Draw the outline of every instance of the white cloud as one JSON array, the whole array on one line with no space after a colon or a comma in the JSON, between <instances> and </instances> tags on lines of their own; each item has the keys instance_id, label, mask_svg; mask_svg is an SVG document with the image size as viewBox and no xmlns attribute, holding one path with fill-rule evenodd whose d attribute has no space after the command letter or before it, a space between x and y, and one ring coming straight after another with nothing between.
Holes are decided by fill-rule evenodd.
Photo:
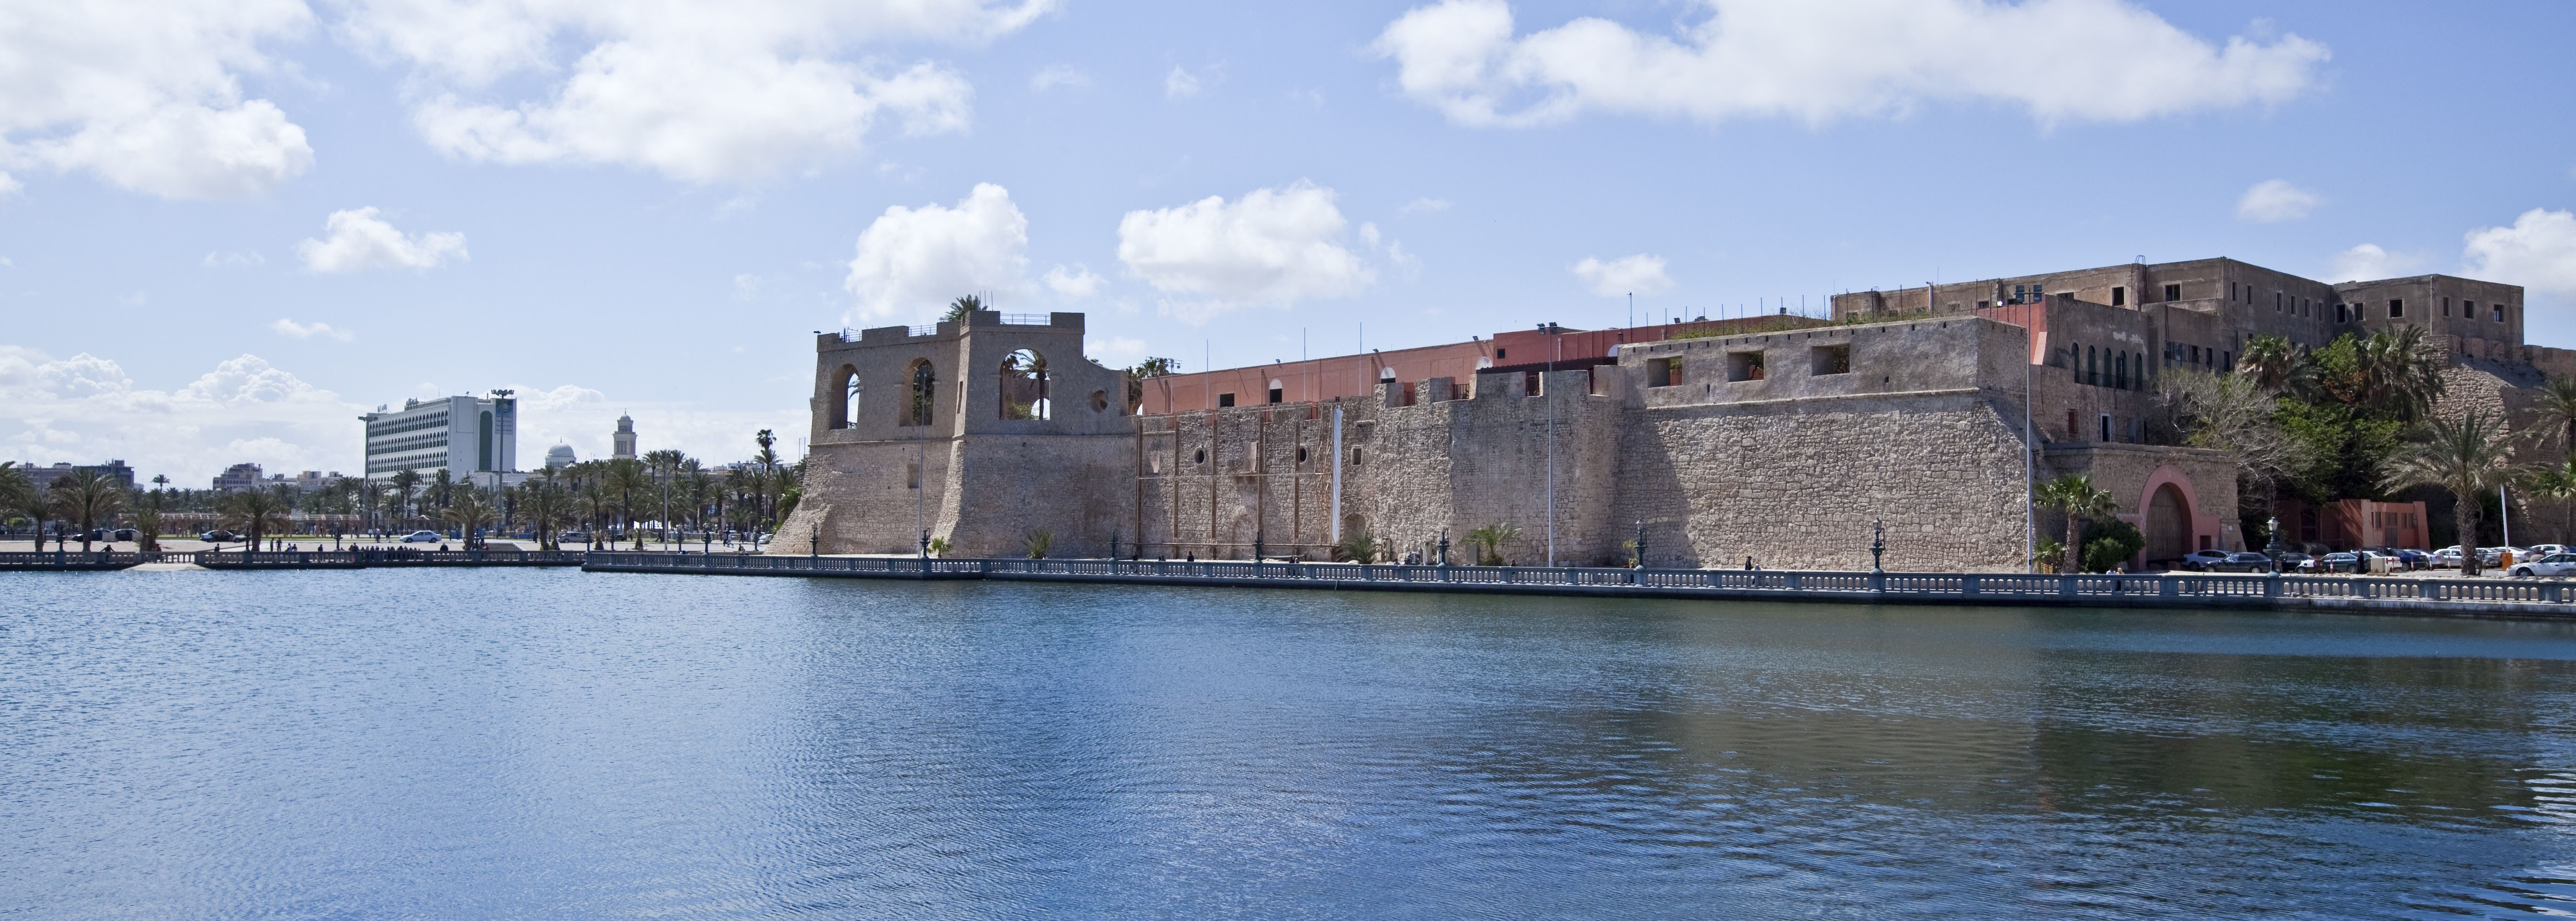
<instances>
[{"instance_id":1,"label":"white cloud","mask_svg":"<svg viewBox=\"0 0 2576 921\"><path fill-rule=\"evenodd\" d=\"M1042 92L1059 87L1078 89L1089 88L1093 82L1091 76L1080 68L1067 65L1057 65L1041 69L1032 75L1029 82L1030 89L1035 92Z\"/></svg>"},{"instance_id":2,"label":"white cloud","mask_svg":"<svg viewBox=\"0 0 2576 921\"><path fill-rule=\"evenodd\" d=\"M1571 266L1570 270L1587 284L1597 295L1615 297L1631 293L1653 295L1671 289L1673 282L1666 273L1666 262L1662 257L1648 254L1637 254L1606 261L1589 256Z\"/></svg>"},{"instance_id":3,"label":"white cloud","mask_svg":"<svg viewBox=\"0 0 2576 921\"><path fill-rule=\"evenodd\" d=\"M749 181L847 156L890 118L912 135L964 130L974 89L958 71L930 62L889 65L865 50L906 39L972 44L1017 30L1052 7L1054 0L902 0L868 3L757 0L720 4L617 3L606 0L359 0L342 31L363 49L416 65L415 124L434 147L460 159L506 163L612 164L639 167L690 182ZM471 97L517 73L548 81L545 98L495 102Z\"/></svg>"},{"instance_id":4,"label":"white cloud","mask_svg":"<svg viewBox=\"0 0 2576 921\"><path fill-rule=\"evenodd\" d=\"M2335 255L2331 262L2331 276L2337 281L2362 281L2398 277L2411 274L2425 263L2420 257L2410 254L2390 252L2375 244L2363 243Z\"/></svg>"},{"instance_id":5,"label":"white cloud","mask_svg":"<svg viewBox=\"0 0 2576 921\"><path fill-rule=\"evenodd\" d=\"M308 271L319 273L341 273L373 268L401 268L428 269L438 267L450 258L467 260L464 234L448 232L406 235L378 217L378 208L366 207L333 212L326 220L327 240L305 239L296 248Z\"/></svg>"},{"instance_id":6,"label":"white cloud","mask_svg":"<svg viewBox=\"0 0 2576 921\"><path fill-rule=\"evenodd\" d=\"M917 209L892 205L859 236L844 287L859 298L859 318L869 320L930 314L957 296L980 292L1017 292L1025 289L1027 221L1001 185L979 184L953 208L930 204Z\"/></svg>"},{"instance_id":7,"label":"white cloud","mask_svg":"<svg viewBox=\"0 0 2576 921\"><path fill-rule=\"evenodd\" d=\"M0 197L6 197L23 193L24 184L6 172L0 172Z\"/></svg>"},{"instance_id":8,"label":"white cloud","mask_svg":"<svg viewBox=\"0 0 2576 921\"><path fill-rule=\"evenodd\" d=\"M1087 299L1097 294L1106 279L1088 270L1087 266L1077 263L1069 269L1063 265L1055 265L1043 277L1044 284L1053 292L1068 299Z\"/></svg>"},{"instance_id":9,"label":"white cloud","mask_svg":"<svg viewBox=\"0 0 2576 921\"><path fill-rule=\"evenodd\" d=\"M239 251L229 252L209 251L201 260L201 265L210 268L218 268L232 266L256 266L264 264L264 256L255 251Z\"/></svg>"},{"instance_id":10,"label":"white cloud","mask_svg":"<svg viewBox=\"0 0 2576 921\"><path fill-rule=\"evenodd\" d=\"M333 339L344 342L351 341L355 335L348 331L334 328L326 323L318 322L309 325L297 323L289 318L280 318L271 324L272 329L282 335L301 340L321 337Z\"/></svg>"},{"instance_id":11,"label":"white cloud","mask_svg":"<svg viewBox=\"0 0 2576 921\"><path fill-rule=\"evenodd\" d=\"M1086 356L1112 368L1130 366L1147 357L1148 346L1141 340L1125 337L1089 338L1086 343Z\"/></svg>"},{"instance_id":12,"label":"white cloud","mask_svg":"<svg viewBox=\"0 0 2576 921\"><path fill-rule=\"evenodd\" d=\"M734 301L749 301L757 295L763 280L757 275L742 273L734 276L732 280L734 291Z\"/></svg>"},{"instance_id":13,"label":"white cloud","mask_svg":"<svg viewBox=\"0 0 2576 921\"><path fill-rule=\"evenodd\" d=\"M1448 210L1453 206L1449 200L1426 197L1419 197L1398 208L1400 214L1431 213L1442 212Z\"/></svg>"},{"instance_id":14,"label":"white cloud","mask_svg":"<svg viewBox=\"0 0 2576 921\"><path fill-rule=\"evenodd\" d=\"M230 463L258 462L272 472L310 469L356 471L364 433L355 417L364 409L312 386L256 356L247 354L221 363L188 384L168 391L137 388L115 361L86 354L58 360L31 349L0 345L0 455L41 463L61 461L93 463L110 458L126 459L144 477L167 473L180 485L204 488L212 476Z\"/></svg>"},{"instance_id":15,"label":"white cloud","mask_svg":"<svg viewBox=\"0 0 2576 921\"><path fill-rule=\"evenodd\" d=\"M1201 80L1176 64L1165 78L1165 91L1167 98L1176 99L1194 97L1200 94L1202 87Z\"/></svg>"},{"instance_id":16,"label":"white cloud","mask_svg":"<svg viewBox=\"0 0 2576 921\"><path fill-rule=\"evenodd\" d=\"M260 46L306 33L313 17L301 0L96 1L11 3L0 15L0 167L86 172L118 187L171 198L226 199L256 195L306 171L314 158L304 132L270 101L245 98L239 77L275 68ZM0 179L0 189L15 189L17 179Z\"/></svg>"},{"instance_id":17,"label":"white cloud","mask_svg":"<svg viewBox=\"0 0 2576 921\"><path fill-rule=\"evenodd\" d=\"M2520 215L2512 226L2483 228L2467 233L2464 263L2468 274L2484 279L2523 286L2530 290L2560 297L2576 297L2576 213L2535 208Z\"/></svg>"},{"instance_id":18,"label":"white cloud","mask_svg":"<svg viewBox=\"0 0 2576 921\"><path fill-rule=\"evenodd\" d=\"M1336 206L1334 191L1302 181L1283 188L1254 190L1232 204L1216 196L1172 208L1127 212L1119 226L1119 256L1129 272L1165 294L1197 299L1166 302L1166 310L1196 324L1234 307L1353 295L1375 281L1374 271L1340 241L1346 222Z\"/></svg>"},{"instance_id":19,"label":"white cloud","mask_svg":"<svg viewBox=\"0 0 2576 921\"><path fill-rule=\"evenodd\" d=\"M2207 109L2283 102L2310 88L2329 51L2321 44L2289 34L2267 43L2236 35L2218 47L2122 0L2034 0L2016 5L1979 0L1697 0L1705 15L1670 35L1640 32L1618 23L1591 17L1515 38L1512 12L1504 0L1447 0L1409 10L1386 28L1372 49L1398 63L1401 90L1463 125L1522 126L1560 122L1588 111L1713 122L1742 117L1791 117L1813 124L1854 116L1901 114L1930 101L1991 102L2019 106L2044 123L2083 121L2122 122Z\"/></svg>"},{"instance_id":20,"label":"white cloud","mask_svg":"<svg viewBox=\"0 0 2576 921\"><path fill-rule=\"evenodd\" d=\"M2284 180L2274 179L2259 183L2249 188L2242 196L2236 207L2236 217L2241 220L2266 223L2302 220L2324 201L2314 193L2296 187Z\"/></svg>"}]
</instances>

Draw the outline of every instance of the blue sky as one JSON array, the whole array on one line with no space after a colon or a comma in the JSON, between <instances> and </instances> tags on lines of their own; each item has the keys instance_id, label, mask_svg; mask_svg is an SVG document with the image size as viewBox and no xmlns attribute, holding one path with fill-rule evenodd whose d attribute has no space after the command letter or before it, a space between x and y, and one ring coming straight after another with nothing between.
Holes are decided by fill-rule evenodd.
<instances>
[{"instance_id":1,"label":"blue sky","mask_svg":"<svg viewBox=\"0 0 2576 921\"><path fill-rule=\"evenodd\" d=\"M1624 322L1631 289L1644 316L1714 314L1841 290L2219 254L2321 278L2450 271L2528 286L2534 342L2576 347L2576 79L2561 47L2576 8L2544 2L2469 5L1925 0L1282 4L902 2L597 3L590 0L210 0L0 6L0 443L0 457L46 463L120 457L193 486L235 460L282 470L357 468L359 410L404 399L513 386L528 400L522 466L559 439L592 456L621 410L634 413L647 445L738 458L758 426L803 433L813 330L925 321L952 295L981 289L1008 311L1088 311L1094 357L1112 365L1167 354L1192 369L1352 351L1426 344L1549 321L1587 328Z\"/></svg>"}]
</instances>

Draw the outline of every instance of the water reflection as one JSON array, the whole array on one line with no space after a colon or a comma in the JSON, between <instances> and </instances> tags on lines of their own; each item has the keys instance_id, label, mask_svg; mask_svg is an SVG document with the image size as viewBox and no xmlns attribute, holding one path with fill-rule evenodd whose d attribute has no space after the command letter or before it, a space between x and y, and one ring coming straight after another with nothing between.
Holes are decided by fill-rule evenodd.
<instances>
[{"instance_id":1,"label":"water reflection","mask_svg":"<svg viewBox=\"0 0 2576 921\"><path fill-rule=\"evenodd\" d=\"M455 914L548 916L1581 916L2131 914L2507 915L2575 906L2568 729L2576 635L2563 625L2356 618L1702 604L511 573L362 573L134 574L12 581L32 602L0 611L0 879L0 912L26 917Z\"/></svg>"}]
</instances>

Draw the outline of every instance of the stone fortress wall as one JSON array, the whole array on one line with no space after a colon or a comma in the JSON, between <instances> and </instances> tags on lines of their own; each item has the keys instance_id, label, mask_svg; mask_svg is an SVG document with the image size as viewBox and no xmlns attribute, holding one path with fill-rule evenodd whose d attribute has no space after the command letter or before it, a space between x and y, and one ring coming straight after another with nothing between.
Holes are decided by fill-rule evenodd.
<instances>
[{"instance_id":1,"label":"stone fortress wall","mask_svg":"<svg viewBox=\"0 0 2576 921\"><path fill-rule=\"evenodd\" d=\"M1657 566L1864 568L1874 527L1884 526L1890 569L2022 571L2027 535L2060 536L2063 519L2025 507L2025 482L2087 473L2148 536L2148 560L2243 546L2233 464L2213 451L2141 444L2155 378L2174 369L2229 371L2248 336L2271 331L2311 346L2388 320L2388 298L2433 305L2396 320L2439 319L2443 296L2482 307L2448 342L2462 351L2464 384L2512 407L2560 352L2520 344L2520 289L2441 276L2333 286L2223 259L2133 266L1836 297L1836 324L1618 345L1614 358L1552 373L1521 366L1476 369L1472 376L1383 381L1365 396L1136 414L1120 372L1080 359L1081 315L1012 318L981 311L960 322L820 337L808 495L773 545L776 553L913 553L925 529L958 556L1021 556L1032 532L1052 533L1051 556L1252 557L1330 559L1335 542L1363 531L1379 539L1387 557L1430 556L1445 534L1453 562L1472 562L1468 531L1504 523L1519 531L1500 551L1513 564L1624 565L1642 531L1647 563ZM1047 355L1047 419L1006 418L1034 384L1005 372L1002 356L1024 349ZM915 382L933 380L926 405Z\"/></svg>"}]
</instances>

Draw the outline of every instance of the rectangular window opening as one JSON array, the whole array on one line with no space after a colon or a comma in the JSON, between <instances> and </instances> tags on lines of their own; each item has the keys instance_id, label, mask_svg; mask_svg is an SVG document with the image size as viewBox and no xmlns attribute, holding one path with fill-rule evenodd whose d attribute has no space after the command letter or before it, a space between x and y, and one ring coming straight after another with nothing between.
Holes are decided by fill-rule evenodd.
<instances>
[{"instance_id":1,"label":"rectangular window opening","mask_svg":"<svg viewBox=\"0 0 2576 921\"><path fill-rule=\"evenodd\" d=\"M2125 306L2125 286L2116 286L2111 289L2111 295L2110 304L2113 306Z\"/></svg>"},{"instance_id":2,"label":"rectangular window opening","mask_svg":"<svg viewBox=\"0 0 2576 921\"><path fill-rule=\"evenodd\" d=\"M2169 284L2164 286L2163 292L2165 301L2170 302L2181 300L2181 286L2177 284Z\"/></svg>"},{"instance_id":3,"label":"rectangular window opening","mask_svg":"<svg viewBox=\"0 0 2576 921\"><path fill-rule=\"evenodd\" d=\"M1234 407L1236 403L1235 393L1220 393L1218 396L1218 407Z\"/></svg>"},{"instance_id":4,"label":"rectangular window opening","mask_svg":"<svg viewBox=\"0 0 2576 921\"><path fill-rule=\"evenodd\" d=\"M921 474L920 463L907 463L907 489L919 489L921 484Z\"/></svg>"},{"instance_id":5,"label":"rectangular window opening","mask_svg":"<svg viewBox=\"0 0 2576 921\"><path fill-rule=\"evenodd\" d=\"M2404 313L2404 303L2402 299L2391 299L2388 303L2388 317L2391 319L2399 319L2403 317Z\"/></svg>"},{"instance_id":6,"label":"rectangular window opening","mask_svg":"<svg viewBox=\"0 0 2576 921\"><path fill-rule=\"evenodd\" d=\"M1850 344L1841 344L1815 347L1811 349L1811 374L1818 376L1846 374L1851 371Z\"/></svg>"},{"instance_id":7,"label":"rectangular window opening","mask_svg":"<svg viewBox=\"0 0 2576 921\"><path fill-rule=\"evenodd\" d=\"M1683 381L1682 359L1676 357L1651 359L1647 361L1647 387L1663 387L1680 385Z\"/></svg>"},{"instance_id":8,"label":"rectangular window opening","mask_svg":"<svg viewBox=\"0 0 2576 921\"><path fill-rule=\"evenodd\" d=\"M1284 402L1284 388L1274 387L1268 390L1268 402L1272 404L1278 404Z\"/></svg>"},{"instance_id":9,"label":"rectangular window opening","mask_svg":"<svg viewBox=\"0 0 2576 921\"><path fill-rule=\"evenodd\" d=\"M2099 418L2100 436L2100 441L2107 442L2113 441L2112 416L2103 413Z\"/></svg>"},{"instance_id":10,"label":"rectangular window opening","mask_svg":"<svg viewBox=\"0 0 2576 921\"><path fill-rule=\"evenodd\" d=\"M1736 352L1728 354L1728 381L1760 380L1764 379L1764 353L1757 351L1750 352Z\"/></svg>"},{"instance_id":11,"label":"rectangular window opening","mask_svg":"<svg viewBox=\"0 0 2576 921\"><path fill-rule=\"evenodd\" d=\"M2493 321L2497 323L2507 323L2506 310L2503 304L2497 304L2493 306Z\"/></svg>"}]
</instances>

